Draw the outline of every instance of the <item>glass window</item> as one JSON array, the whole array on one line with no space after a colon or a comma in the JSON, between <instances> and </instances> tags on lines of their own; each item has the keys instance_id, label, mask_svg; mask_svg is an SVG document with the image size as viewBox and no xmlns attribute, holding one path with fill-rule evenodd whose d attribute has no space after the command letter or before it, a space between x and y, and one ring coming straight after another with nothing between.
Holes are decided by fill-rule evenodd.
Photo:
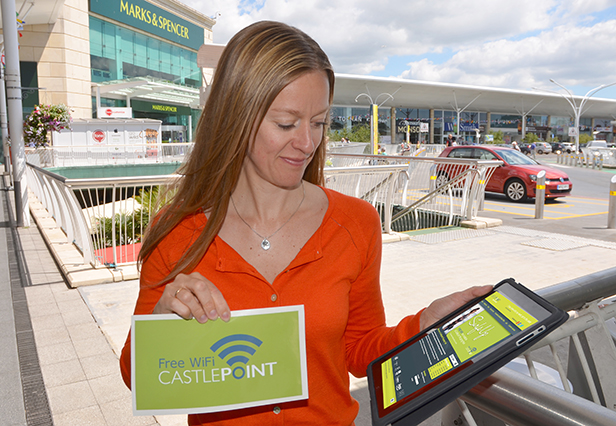
<instances>
[{"instance_id":1,"label":"glass window","mask_svg":"<svg viewBox=\"0 0 616 426\"><path fill-rule=\"evenodd\" d=\"M473 148L456 148L451 151L448 155L448 157L453 158L458 158L469 159L473 158Z\"/></svg>"},{"instance_id":2,"label":"glass window","mask_svg":"<svg viewBox=\"0 0 616 426\"><path fill-rule=\"evenodd\" d=\"M490 127L498 129L501 128L517 128L518 123L521 119L521 117L517 115L504 114L492 113L491 116L491 120Z\"/></svg>"},{"instance_id":3,"label":"glass window","mask_svg":"<svg viewBox=\"0 0 616 426\"><path fill-rule=\"evenodd\" d=\"M498 158L493 154L489 151L484 149L476 148L472 158L474 158L482 160L498 160Z\"/></svg>"},{"instance_id":4,"label":"glass window","mask_svg":"<svg viewBox=\"0 0 616 426\"><path fill-rule=\"evenodd\" d=\"M156 38L148 36L94 17L90 17L90 45L92 78L92 82L101 82L131 77L148 76L200 88L202 83L201 72L197 64L197 52L179 47Z\"/></svg>"}]
</instances>

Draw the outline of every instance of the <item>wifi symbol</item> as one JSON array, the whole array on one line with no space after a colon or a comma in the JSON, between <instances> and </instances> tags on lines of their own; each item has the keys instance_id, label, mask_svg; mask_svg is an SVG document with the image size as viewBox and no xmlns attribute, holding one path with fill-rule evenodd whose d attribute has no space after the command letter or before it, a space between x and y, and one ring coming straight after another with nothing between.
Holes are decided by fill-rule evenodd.
<instances>
[{"instance_id":1,"label":"wifi symbol","mask_svg":"<svg viewBox=\"0 0 616 426\"><path fill-rule=\"evenodd\" d=\"M257 347L261 347L262 341L253 336L245 334L233 334L225 337L214 343L210 348L215 353L224 346L227 346L217 354L218 356L226 362L230 367L237 363L247 364L250 358L244 354L251 356L256 352L256 348L247 344L250 343Z\"/></svg>"}]
</instances>

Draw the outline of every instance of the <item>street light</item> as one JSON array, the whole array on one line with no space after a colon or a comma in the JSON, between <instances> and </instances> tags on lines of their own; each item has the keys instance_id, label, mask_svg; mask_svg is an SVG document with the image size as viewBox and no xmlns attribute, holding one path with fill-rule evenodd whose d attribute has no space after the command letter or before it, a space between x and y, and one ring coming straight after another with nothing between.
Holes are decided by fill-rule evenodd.
<instances>
[{"instance_id":1,"label":"street light","mask_svg":"<svg viewBox=\"0 0 616 426\"><path fill-rule=\"evenodd\" d=\"M358 102L358 100L362 95L368 98L370 102L371 120L371 148L372 154L377 154L378 128L378 108L382 105L389 99L394 100L394 95L387 93L381 93L373 100L369 93L361 93L355 98L355 102ZM387 97L381 104L377 104L378 100L383 94ZM400 89L399 87L394 94L395 95Z\"/></svg>"},{"instance_id":2,"label":"street light","mask_svg":"<svg viewBox=\"0 0 616 426\"><path fill-rule=\"evenodd\" d=\"M575 123L575 138L576 152L579 152L579 121L582 114L584 106L590 97L599 91L610 86L616 85L616 81L610 84L600 86L590 90L582 98L578 106L573 93L561 84L552 79L548 80L563 89L568 93L566 95L560 92L547 89L542 89L533 87L534 90L545 91L555 93L561 96L569 103L573 110Z\"/></svg>"}]
</instances>

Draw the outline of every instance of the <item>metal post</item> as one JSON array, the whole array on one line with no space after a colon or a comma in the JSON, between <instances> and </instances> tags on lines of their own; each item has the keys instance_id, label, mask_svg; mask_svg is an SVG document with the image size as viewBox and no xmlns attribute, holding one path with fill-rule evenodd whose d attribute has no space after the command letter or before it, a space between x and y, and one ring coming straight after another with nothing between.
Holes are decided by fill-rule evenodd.
<instances>
[{"instance_id":1,"label":"metal post","mask_svg":"<svg viewBox=\"0 0 616 426\"><path fill-rule=\"evenodd\" d=\"M372 154L374 155L378 154L378 142L379 138L378 127L378 104L371 104L371 138Z\"/></svg>"},{"instance_id":2,"label":"metal post","mask_svg":"<svg viewBox=\"0 0 616 426\"><path fill-rule=\"evenodd\" d=\"M10 160L9 137L7 121L6 96L4 73L0 65L0 127L1 135L3 143L3 149L5 172L10 175Z\"/></svg>"},{"instance_id":3,"label":"metal post","mask_svg":"<svg viewBox=\"0 0 616 426\"><path fill-rule=\"evenodd\" d=\"M608 214L608 220L607 229L616 229L616 175L613 175L610 181L609 203Z\"/></svg>"},{"instance_id":4,"label":"metal post","mask_svg":"<svg viewBox=\"0 0 616 426\"><path fill-rule=\"evenodd\" d=\"M11 150L13 171L16 223L18 227L30 226L29 207L27 193L26 167L23 134L23 114L19 62L18 37L16 21L15 0L1 0L2 18L5 51L6 67L5 73L6 89L9 117L9 129L11 137Z\"/></svg>"},{"instance_id":5,"label":"metal post","mask_svg":"<svg viewBox=\"0 0 616 426\"><path fill-rule=\"evenodd\" d=\"M537 175L536 187L535 196L535 219L543 219L544 208L545 198L545 174L546 174L545 170L541 170Z\"/></svg>"}]
</instances>

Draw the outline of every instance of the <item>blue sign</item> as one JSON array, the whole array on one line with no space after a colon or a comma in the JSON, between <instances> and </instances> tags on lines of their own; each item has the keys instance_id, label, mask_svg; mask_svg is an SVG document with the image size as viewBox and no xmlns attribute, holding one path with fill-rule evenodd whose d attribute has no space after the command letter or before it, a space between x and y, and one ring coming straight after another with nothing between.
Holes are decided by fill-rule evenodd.
<instances>
[{"instance_id":1,"label":"blue sign","mask_svg":"<svg viewBox=\"0 0 616 426\"><path fill-rule=\"evenodd\" d=\"M474 132L474 131L479 129L479 127L478 123L464 123L460 125L460 131L465 132ZM455 123L450 122L446 122L445 125L445 132L454 132L455 130Z\"/></svg>"}]
</instances>

